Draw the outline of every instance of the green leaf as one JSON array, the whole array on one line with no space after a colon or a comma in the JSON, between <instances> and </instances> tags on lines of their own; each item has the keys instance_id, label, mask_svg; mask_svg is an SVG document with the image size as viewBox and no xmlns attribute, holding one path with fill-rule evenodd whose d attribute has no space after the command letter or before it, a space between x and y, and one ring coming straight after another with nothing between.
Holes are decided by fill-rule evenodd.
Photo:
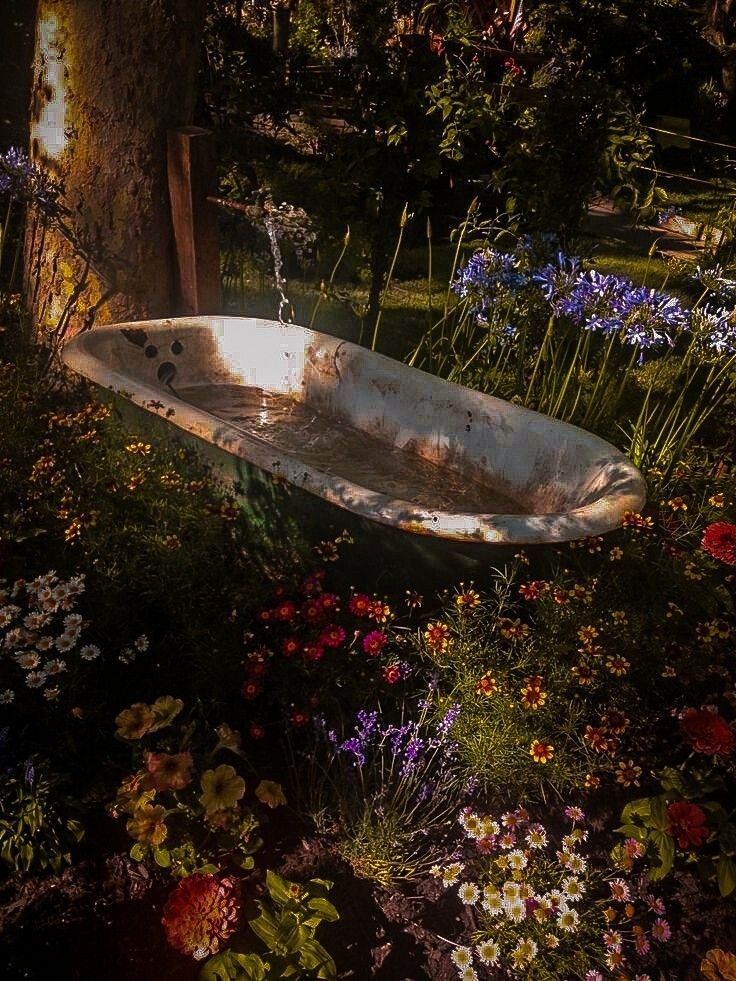
<instances>
[{"instance_id":1,"label":"green leaf","mask_svg":"<svg viewBox=\"0 0 736 981\"><path fill-rule=\"evenodd\" d=\"M171 866L171 855L168 849L156 847L153 850L153 857L156 864L163 868L167 868Z\"/></svg>"},{"instance_id":2,"label":"green leaf","mask_svg":"<svg viewBox=\"0 0 736 981\"><path fill-rule=\"evenodd\" d=\"M269 950L273 950L278 942L279 938L279 929L280 925L273 915L259 903L261 914L256 918L248 922L254 933L259 937Z\"/></svg>"},{"instance_id":3,"label":"green leaf","mask_svg":"<svg viewBox=\"0 0 736 981\"><path fill-rule=\"evenodd\" d=\"M668 874L672 867L674 860L675 850L674 841L672 837L661 831L654 829L651 833L651 839L657 850L661 865L653 867L650 873L650 877L654 880L658 880L663 878Z\"/></svg>"},{"instance_id":4,"label":"green leaf","mask_svg":"<svg viewBox=\"0 0 736 981\"><path fill-rule=\"evenodd\" d=\"M322 945L312 938L304 942L300 951L300 963L304 969L313 973L319 978L326 979L333 979L337 976L335 962Z\"/></svg>"},{"instance_id":5,"label":"green leaf","mask_svg":"<svg viewBox=\"0 0 736 981\"><path fill-rule=\"evenodd\" d=\"M299 895L294 896L291 890L299 887L295 884L283 878L269 869L266 874L266 885L270 896L278 905L283 906L298 900Z\"/></svg>"},{"instance_id":6,"label":"green leaf","mask_svg":"<svg viewBox=\"0 0 736 981\"><path fill-rule=\"evenodd\" d=\"M621 834L628 838L631 837L640 842L645 840L647 836L647 831L639 825L629 824L624 824L616 829L616 832Z\"/></svg>"},{"instance_id":7,"label":"green leaf","mask_svg":"<svg viewBox=\"0 0 736 981\"><path fill-rule=\"evenodd\" d=\"M718 885L721 896L725 897L731 894L736 888L736 863L731 859L724 855L720 855L717 865L717 877Z\"/></svg>"},{"instance_id":8,"label":"green leaf","mask_svg":"<svg viewBox=\"0 0 736 981\"><path fill-rule=\"evenodd\" d=\"M230 950L226 950L209 959L203 966L199 975L199 981L263 981L267 976L266 972L267 968L262 959L256 954L241 954Z\"/></svg>"},{"instance_id":9,"label":"green leaf","mask_svg":"<svg viewBox=\"0 0 736 981\"><path fill-rule=\"evenodd\" d=\"M130 851L130 857L136 861L142 861L145 857L146 851L146 847L140 842L133 845Z\"/></svg>"},{"instance_id":10,"label":"green leaf","mask_svg":"<svg viewBox=\"0 0 736 981\"><path fill-rule=\"evenodd\" d=\"M307 907L317 913L318 913L322 920L329 922L334 922L339 919L339 915L337 909L327 900L321 897L317 897L308 901Z\"/></svg>"},{"instance_id":11,"label":"green leaf","mask_svg":"<svg viewBox=\"0 0 736 981\"><path fill-rule=\"evenodd\" d=\"M669 827L669 819L667 813L666 802L664 797L657 797L650 800L651 806L651 816L649 820L652 827L664 832Z\"/></svg>"}]
</instances>

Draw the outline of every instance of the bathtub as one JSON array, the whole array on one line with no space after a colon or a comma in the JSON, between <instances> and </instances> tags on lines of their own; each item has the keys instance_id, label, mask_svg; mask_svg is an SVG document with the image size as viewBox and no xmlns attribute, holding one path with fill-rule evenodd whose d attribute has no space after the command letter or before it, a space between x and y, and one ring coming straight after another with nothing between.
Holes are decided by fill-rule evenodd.
<instances>
[{"instance_id":1,"label":"bathtub","mask_svg":"<svg viewBox=\"0 0 736 981\"><path fill-rule=\"evenodd\" d=\"M252 318L194 317L111 325L78 335L65 346L62 356L68 367L216 452L220 464L227 459L238 474L256 472L320 500L337 525L350 516L397 531L406 548L419 538L471 547L477 557L483 546L520 546L563 542L605 533L620 526L625 511L642 509L646 489L641 474L620 451L588 432L508 402L456 385L344 340L297 326Z\"/></svg>"}]
</instances>

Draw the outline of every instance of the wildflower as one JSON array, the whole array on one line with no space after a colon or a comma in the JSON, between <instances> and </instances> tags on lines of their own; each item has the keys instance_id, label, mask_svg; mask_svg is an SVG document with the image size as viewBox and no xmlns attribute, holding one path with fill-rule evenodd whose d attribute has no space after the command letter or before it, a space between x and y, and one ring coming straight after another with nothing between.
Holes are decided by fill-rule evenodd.
<instances>
[{"instance_id":1,"label":"wildflower","mask_svg":"<svg viewBox=\"0 0 736 981\"><path fill-rule=\"evenodd\" d=\"M116 736L129 741L139 740L155 726L156 718L152 707L144 703L136 703L117 715L115 722L117 727Z\"/></svg>"},{"instance_id":2,"label":"wildflower","mask_svg":"<svg viewBox=\"0 0 736 981\"><path fill-rule=\"evenodd\" d=\"M592 666L583 660L570 669L570 673L577 678L579 685L584 686L591 685L596 674L596 673Z\"/></svg>"},{"instance_id":3,"label":"wildflower","mask_svg":"<svg viewBox=\"0 0 736 981\"><path fill-rule=\"evenodd\" d=\"M28 671L37 669L41 663L41 659L39 655L36 651L23 651L14 655L14 658L17 664L23 669Z\"/></svg>"},{"instance_id":4,"label":"wildflower","mask_svg":"<svg viewBox=\"0 0 736 981\"><path fill-rule=\"evenodd\" d=\"M478 681L476 687L477 694L490 695L494 694L499 691L496 679L489 673L485 673Z\"/></svg>"},{"instance_id":5,"label":"wildflower","mask_svg":"<svg viewBox=\"0 0 736 981\"><path fill-rule=\"evenodd\" d=\"M599 632L593 624L581 627L578 631L578 637L583 644L586 645L590 644L593 640L599 636Z\"/></svg>"},{"instance_id":6,"label":"wildflower","mask_svg":"<svg viewBox=\"0 0 736 981\"><path fill-rule=\"evenodd\" d=\"M715 508L723 508L725 504L725 496L721 491L709 497L708 500L709 505Z\"/></svg>"},{"instance_id":7,"label":"wildflower","mask_svg":"<svg viewBox=\"0 0 736 981\"><path fill-rule=\"evenodd\" d=\"M521 703L523 707L531 711L536 711L547 701L547 693L538 687L527 684L521 691Z\"/></svg>"},{"instance_id":8,"label":"wildflower","mask_svg":"<svg viewBox=\"0 0 736 981\"><path fill-rule=\"evenodd\" d=\"M378 623L386 623L392 616L392 612L390 606L382 601L377 599L372 601L370 609L368 613L368 617Z\"/></svg>"},{"instance_id":9,"label":"wildflower","mask_svg":"<svg viewBox=\"0 0 736 981\"><path fill-rule=\"evenodd\" d=\"M473 905L479 900L480 892L477 885L473 883L465 883L460 886L458 892L459 898L464 905Z\"/></svg>"},{"instance_id":10,"label":"wildflower","mask_svg":"<svg viewBox=\"0 0 736 981\"><path fill-rule=\"evenodd\" d=\"M52 659L44 663L43 669L46 673L46 674L50 676L62 673L68 669L65 661L60 659Z\"/></svg>"},{"instance_id":11,"label":"wildflower","mask_svg":"<svg viewBox=\"0 0 736 981\"><path fill-rule=\"evenodd\" d=\"M610 881L609 885L611 892L611 898L617 902L628 902L631 897L630 889L628 885L623 879L618 878Z\"/></svg>"},{"instance_id":12,"label":"wildflower","mask_svg":"<svg viewBox=\"0 0 736 981\"><path fill-rule=\"evenodd\" d=\"M632 511L625 511L622 518L622 524L624 528L628 528L637 531L647 531L653 529L654 524L651 517L643 517L640 513Z\"/></svg>"},{"instance_id":13,"label":"wildflower","mask_svg":"<svg viewBox=\"0 0 736 981\"><path fill-rule=\"evenodd\" d=\"M411 610L417 609L421 607L423 602L423 597L415 591L407 590L406 593L406 604L409 608Z\"/></svg>"},{"instance_id":14,"label":"wildflower","mask_svg":"<svg viewBox=\"0 0 736 981\"><path fill-rule=\"evenodd\" d=\"M15 699L15 693L10 689L4 689L0 694L0 704L6 705L12 703Z\"/></svg>"},{"instance_id":15,"label":"wildflower","mask_svg":"<svg viewBox=\"0 0 736 981\"><path fill-rule=\"evenodd\" d=\"M358 617L368 617L373 607L373 602L370 597L365 594L359 593L353 593L348 603L348 607L351 613Z\"/></svg>"},{"instance_id":16,"label":"wildflower","mask_svg":"<svg viewBox=\"0 0 736 981\"><path fill-rule=\"evenodd\" d=\"M558 918L558 927L564 932L571 933L577 930L579 923L579 914L574 910L567 909L562 911Z\"/></svg>"},{"instance_id":17,"label":"wildflower","mask_svg":"<svg viewBox=\"0 0 736 981\"><path fill-rule=\"evenodd\" d=\"M611 655L606 658L606 666L609 672L615 676L620 677L626 675L631 665L629 661L624 657L620 655Z\"/></svg>"},{"instance_id":18,"label":"wildflower","mask_svg":"<svg viewBox=\"0 0 736 981\"><path fill-rule=\"evenodd\" d=\"M458 946L451 952L451 959L457 968L463 969L472 965L472 950L468 947L462 946Z\"/></svg>"},{"instance_id":19,"label":"wildflower","mask_svg":"<svg viewBox=\"0 0 736 981\"><path fill-rule=\"evenodd\" d=\"M486 940L476 946L476 953L480 962L490 967L498 963L500 955L500 948L499 944L492 940Z\"/></svg>"},{"instance_id":20,"label":"wildflower","mask_svg":"<svg viewBox=\"0 0 736 981\"><path fill-rule=\"evenodd\" d=\"M549 587L548 582L535 580L519 586L519 593L522 598L528 601L533 601L537 600L548 591Z\"/></svg>"},{"instance_id":21,"label":"wildflower","mask_svg":"<svg viewBox=\"0 0 736 981\"><path fill-rule=\"evenodd\" d=\"M373 630L365 635L362 642L362 646L365 653L372 657L377 657L383 649L388 639L387 635L382 630Z\"/></svg>"},{"instance_id":22,"label":"wildflower","mask_svg":"<svg viewBox=\"0 0 736 981\"><path fill-rule=\"evenodd\" d=\"M483 909L492 917L498 916L503 912L504 906L504 902L503 898L499 892L495 890L489 891L487 886L484 892L484 898L482 904Z\"/></svg>"},{"instance_id":23,"label":"wildflower","mask_svg":"<svg viewBox=\"0 0 736 981\"><path fill-rule=\"evenodd\" d=\"M290 717L290 722L296 729L304 726L309 722L309 713L302 710L295 710Z\"/></svg>"},{"instance_id":24,"label":"wildflower","mask_svg":"<svg viewBox=\"0 0 736 981\"><path fill-rule=\"evenodd\" d=\"M126 451L134 455L149 455L152 449L151 445L140 441L134 441L124 447Z\"/></svg>"},{"instance_id":25,"label":"wildflower","mask_svg":"<svg viewBox=\"0 0 736 981\"><path fill-rule=\"evenodd\" d=\"M654 939L661 943L667 942L671 937L671 929L667 921L663 918L659 917L655 921L651 929L651 934Z\"/></svg>"},{"instance_id":26,"label":"wildflower","mask_svg":"<svg viewBox=\"0 0 736 981\"><path fill-rule=\"evenodd\" d=\"M511 951L510 956L515 968L520 969L532 962L538 954L538 946L535 941L528 939L520 940L515 948Z\"/></svg>"},{"instance_id":27,"label":"wildflower","mask_svg":"<svg viewBox=\"0 0 736 981\"><path fill-rule=\"evenodd\" d=\"M618 561L622 559L624 554L622 548L615 546L610 549L608 559L609 557L609 561Z\"/></svg>"},{"instance_id":28,"label":"wildflower","mask_svg":"<svg viewBox=\"0 0 736 981\"><path fill-rule=\"evenodd\" d=\"M220 764L215 770L209 769L201 776L201 787L203 792L199 799L206 812L233 809L245 793L245 782L242 777L238 775L232 766L225 764Z\"/></svg>"},{"instance_id":29,"label":"wildflower","mask_svg":"<svg viewBox=\"0 0 736 981\"><path fill-rule=\"evenodd\" d=\"M562 885L562 892L568 901L573 902L580 900L585 892L585 887L582 881L574 875L563 880Z\"/></svg>"},{"instance_id":30,"label":"wildflower","mask_svg":"<svg viewBox=\"0 0 736 981\"><path fill-rule=\"evenodd\" d=\"M527 836L527 845L530 849L537 850L543 849L547 845L548 841L547 835L545 829L540 825L534 825L530 827Z\"/></svg>"},{"instance_id":31,"label":"wildflower","mask_svg":"<svg viewBox=\"0 0 736 981\"><path fill-rule=\"evenodd\" d=\"M626 730L631 722L620 710L611 708L606 711L601 717L601 726L615 735L622 735Z\"/></svg>"},{"instance_id":32,"label":"wildflower","mask_svg":"<svg viewBox=\"0 0 736 981\"><path fill-rule=\"evenodd\" d=\"M642 771L641 767L635 764L633 760L619 762L616 772L616 781L625 787L636 786L640 786L639 778L641 777Z\"/></svg>"},{"instance_id":33,"label":"wildflower","mask_svg":"<svg viewBox=\"0 0 736 981\"><path fill-rule=\"evenodd\" d=\"M152 779L153 786L157 791L180 790L186 787L192 780L191 771L193 763L191 754L185 751L177 754L157 753L148 753L146 760L146 768Z\"/></svg>"},{"instance_id":34,"label":"wildflower","mask_svg":"<svg viewBox=\"0 0 736 981\"><path fill-rule=\"evenodd\" d=\"M332 625L324 629L319 640L327 647L332 648L337 648L345 641L346 635L346 631L342 626L336 625Z\"/></svg>"},{"instance_id":35,"label":"wildflower","mask_svg":"<svg viewBox=\"0 0 736 981\"><path fill-rule=\"evenodd\" d=\"M144 652L149 648L149 643L148 639L145 635L141 635L133 642L133 646L140 652Z\"/></svg>"},{"instance_id":36,"label":"wildflower","mask_svg":"<svg viewBox=\"0 0 736 981\"><path fill-rule=\"evenodd\" d=\"M701 846L709 836L705 812L697 804L681 801L669 804L667 808L668 825L667 833L677 839L679 847L683 849Z\"/></svg>"},{"instance_id":37,"label":"wildflower","mask_svg":"<svg viewBox=\"0 0 736 981\"><path fill-rule=\"evenodd\" d=\"M457 862L453 862L441 871L441 876L442 882L445 887L453 886L457 883L464 868L464 864Z\"/></svg>"},{"instance_id":38,"label":"wildflower","mask_svg":"<svg viewBox=\"0 0 736 981\"><path fill-rule=\"evenodd\" d=\"M585 821L585 815L580 807L573 805L569 805L564 810L565 815L571 820L579 823Z\"/></svg>"},{"instance_id":39,"label":"wildflower","mask_svg":"<svg viewBox=\"0 0 736 981\"><path fill-rule=\"evenodd\" d=\"M530 627L519 619L512 620L509 618L502 618L499 622L499 628L502 636L507 639L515 641L524 640L529 636L530 631Z\"/></svg>"},{"instance_id":40,"label":"wildflower","mask_svg":"<svg viewBox=\"0 0 736 981\"><path fill-rule=\"evenodd\" d=\"M472 609L476 607L480 604L480 596L475 590L471 589L456 595L456 604L461 610L466 609Z\"/></svg>"},{"instance_id":41,"label":"wildflower","mask_svg":"<svg viewBox=\"0 0 736 981\"><path fill-rule=\"evenodd\" d=\"M513 871L521 871L527 866L528 860L524 852L518 849L510 851L507 857L508 867Z\"/></svg>"},{"instance_id":42,"label":"wildflower","mask_svg":"<svg viewBox=\"0 0 736 981\"><path fill-rule=\"evenodd\" d=\"M553 758L554 754L554 746L549 743L534 739L531 744L529 752L535 763L545 764Z\"/></svg>"},{"instance_id":43,"label":"wildflower","mask_svg":"<svg viewBox=\"0 0 736 981\"><path fill-rule=\"evenodd\" d=\"M705 530L701 542L701 547L713 557L727 565L736 565L736 525L720 522L709 525Z\"/></svg>"},{"instance_id":44,"label":"wildflower","mask_svg":"<svg viewBox=\"0 0 736 981\"><path fill-rule=\"evenodd\" d=\"M196 873L179 881L164 906L162 921L169 944L177 950L198 960L216 954L223 944L235 931L239 914L239 904L234 884L229 880L217 878L210 874Z\"/></svg>"},{"instance_id":45,"label":"wildflower","mask_svg":"<svg viewBox=\"0 0 736 981\"><path fill-rule=\"evenodd\" d=\"M431 623L427 625L424 637L428 647L433 651L437 653L443 653L447 651L451 643L450 630L449 626L443 623Z\"/></svg>"},{"instance_id":46,"label":"wildflower","mask_svg":"<svg viewBox=\"0 0 736 981\"><path fill-rule=\"evenodd\" d=\"M163 806L144 803L141 807L137 808L126 824L126 828L131 837L143 844L158 846L166 839L168 831L165 822L166 810Z\"/></svg>"},{"instance_id":47,"label":"wildflower","mask_svg":"<svg viewBox=\"0 0 736 981\"><path fill-rule=\"evenodd\" d=\"M282 787L279 783L269 780L261 780L255 790L255 795L260 802L272 809L287 804L287 800Z\"/></svg>"},{"instance_id":48,"label":"wildflower","mask_svg":"<svg viewBox=\"0 0 736 981\"><path fill-rule=\"evenodd\" d=\"M100 648L95 645L86 645L80 649L79 654L83 660L94 660L100 656Z\"/></svg>"},{"instance_id":49,"label":"wildflower","mask_svg":"<svg viewBox=\"0 0 736 981\"><path fill-rule=\"evenodd\" d=\"M626 838L623 844L623 850L626 857L633 860L640 858L644 855L645 849L643 844L635 839L631 838Z\"/></svg>"},{"instance_id":50,"label":"wildflower","mask_svg":"<svg viewBox=\"0 0 736 981\"><path fill-rule=\"evenodd\" d=\"M727 722L716 712L689 708L684 711L680 719L680 726L693 749L702 754L727 758L731 756L734 746L734 735Z\"/></svg>"}]
</instances>

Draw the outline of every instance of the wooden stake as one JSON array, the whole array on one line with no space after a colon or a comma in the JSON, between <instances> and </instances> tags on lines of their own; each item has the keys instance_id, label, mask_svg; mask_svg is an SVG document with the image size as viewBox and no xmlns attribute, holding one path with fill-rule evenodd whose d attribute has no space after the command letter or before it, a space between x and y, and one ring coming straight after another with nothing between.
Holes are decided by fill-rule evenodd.
<instances>
[{"instance_id":1,"label":"wooden stake","mask_svg":"<svg viewBox=\"0 0 736 981\"><path fill-rule=\"evenodd\" d=\"M206 198L216 192L214 138L209 130L191 126L168 131L168 182L178 270L177 312L186 315L213 314L221 312L219 245L216 208Z\"/></svg>"}]
</instances>

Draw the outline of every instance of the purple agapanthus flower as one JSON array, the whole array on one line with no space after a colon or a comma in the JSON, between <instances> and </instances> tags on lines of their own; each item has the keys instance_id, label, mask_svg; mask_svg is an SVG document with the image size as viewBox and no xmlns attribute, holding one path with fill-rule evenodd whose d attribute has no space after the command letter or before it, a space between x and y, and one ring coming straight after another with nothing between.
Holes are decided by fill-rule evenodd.
<instances>
[{"instance_id":1,"label":"purple agapanthus flower","mask_svg":"<svg viewBox=\"0 0 736 981\"><path fill-rule=\"evenodd\" d=\"M725 354L730 355L736 354L736 315L733 311L723 307L716 309L706 306L693 313L694 325L703 345L719 355Z\"/></svg>"},{"instance_id":2,"label":"purple agapanthus flower","mask_svg":"<svg viewBox=\"0 0 736 981\"><path fill-rule=\"evenodd\" d=\"M452 289L462 299L470 298L475 301L474 312L479 319L485 321L492 302L503 291L517 291L527 283L527 276L519 270L519 258L513 254L501 252L492 248L488 248L472 255L460 269Z\"/></svg>"},{"instance_id":3,"label":"purple agapanthus flower","mask_svg":"<svg viewBox=\"0 0 736 981\"><path fill-rule=\"evenodd\" d=\"M573 293L579 277L581 268L581 260L574 256L568 256L561 251L556 254L554 262L546 264L531 275L531 280L540 287L543 296L551 305L554 312L559 315L572 315L577 308L573 299Z\"/></svg>"},{"instance_id":4,"label":"purple agapanthus flower","mask_svg":"<svg viewBox=\"0 0 736 981\"><path fill-rule=\"evenodd\" d=\"M12 147L4 153L0 153L0 195L27 201L34 201L46 214L57 211L61 188L53 178L29 160L28 156L22 150Z\"/></svg>"}]
</instances>

